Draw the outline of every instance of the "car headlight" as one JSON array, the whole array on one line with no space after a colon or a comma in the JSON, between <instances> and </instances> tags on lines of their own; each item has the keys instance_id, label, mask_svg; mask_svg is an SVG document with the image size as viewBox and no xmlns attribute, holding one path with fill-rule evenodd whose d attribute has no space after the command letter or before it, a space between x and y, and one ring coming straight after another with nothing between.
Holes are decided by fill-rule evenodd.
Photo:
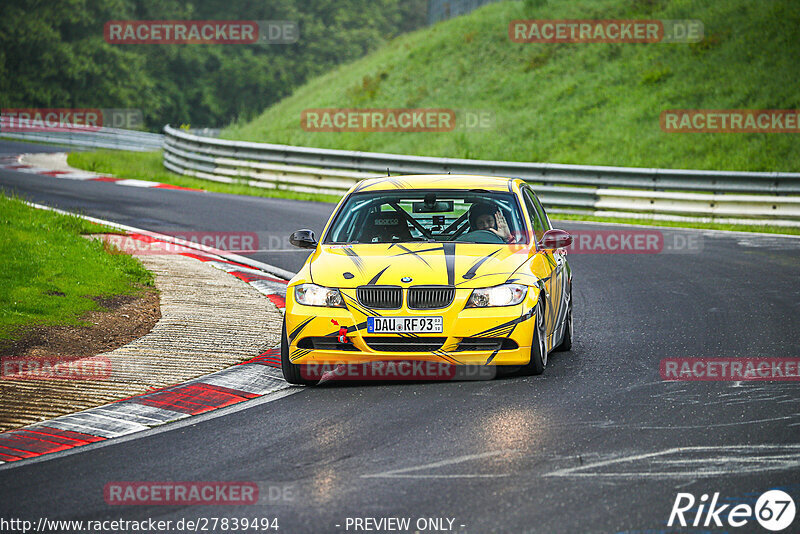
<instances>
[{"instance_id":1,"label":"car headlight","mask_svg":"<svg viewBox=\"0 0 800 534\"><path fill-rule=\"evenodd\" d=\"M467 303L467 307L484 307L507 306L516 305L523 301L527 293L528 287L520 284L505 284L488 288L474 289Z\"/></svg>"},{"instance_id":2,"label":"car headlight","mask_svg":"<svg viewBox=\"0 0 800 534\"><path fill-rule=\"evenodd\" d=\"M340 292L338 289L319 286L315 284L301 284L296 286L294 291L295 299L299 304L311 306L334 307L345 308L344 301Z\"/></svg>"}]
</instances>

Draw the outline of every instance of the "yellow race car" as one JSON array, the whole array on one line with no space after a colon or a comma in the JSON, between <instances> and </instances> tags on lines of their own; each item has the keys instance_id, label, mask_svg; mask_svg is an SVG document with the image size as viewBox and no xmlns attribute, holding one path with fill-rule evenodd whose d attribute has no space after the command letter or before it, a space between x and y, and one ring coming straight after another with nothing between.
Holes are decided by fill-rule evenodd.
<instances>
[{"instance_id":1,"label":"yellow race car","mask_svg":"<svg viewBox=\"0 0 800 534\"><path fill-rule=\"evenodd\" d=\"M571 286L571 273L564 248L573 242L570 234L553 228L537 196L525 180L465 175L415 175L367 179L358 183L340 200L317 243L312 230L298 230L289 237L293 246L314 249L301 270L289 281L281 347L282 372L291 384L315 384L321 379L317 370L336 365L407 361L446 364L450 366L503 366L529 374L542 374L550 351L571 349L573 332Z\"/></svg>"}]
</instances>

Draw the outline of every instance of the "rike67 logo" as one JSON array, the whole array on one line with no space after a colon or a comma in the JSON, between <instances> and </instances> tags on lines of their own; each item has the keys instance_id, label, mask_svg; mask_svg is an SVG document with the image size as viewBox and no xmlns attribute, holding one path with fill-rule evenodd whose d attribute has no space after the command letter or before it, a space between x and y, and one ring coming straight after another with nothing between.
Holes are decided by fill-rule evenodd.
<instances>
[{"instance_id":1,"label":"rike67 logo","mask_svg":"<svg viewBox=\"0 0 800 534\"><path fill-rule=\"evenodd\" d=\"M780 490L770 490L759 496L754 506L745 503L733 504L720 504L720 494L716 491L709 501L709 494L703 494L698 501L692 493L678 493L674 502L667 525L671 527L676 525L698 527L719 527L728 526L737 528L745 526L754 520L762 527L770 531L781 531L789 527L793 523L796 512L795 502L789 494Z\"/></svg>"}]
</instances>

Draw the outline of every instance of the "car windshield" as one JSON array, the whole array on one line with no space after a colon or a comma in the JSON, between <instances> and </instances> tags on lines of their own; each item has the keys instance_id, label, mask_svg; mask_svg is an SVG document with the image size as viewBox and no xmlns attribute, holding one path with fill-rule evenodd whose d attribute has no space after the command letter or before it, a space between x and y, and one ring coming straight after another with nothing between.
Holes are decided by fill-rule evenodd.
<instances>
[{"instance_id":1,"label":"car windshield","mask_svg":"<svg viewBox=\"0 0 800 534\"><path fill-rule=\"evenodd\" d=\"M484 190L416 190L412 191L389 191L353 193L339 211L324 240L326 244L386 243L422 241L481 243L502 243L506 242L527 243L526 233L518 201L513 194L505 192L492 192Z\"/></svg>"}]
</instances>

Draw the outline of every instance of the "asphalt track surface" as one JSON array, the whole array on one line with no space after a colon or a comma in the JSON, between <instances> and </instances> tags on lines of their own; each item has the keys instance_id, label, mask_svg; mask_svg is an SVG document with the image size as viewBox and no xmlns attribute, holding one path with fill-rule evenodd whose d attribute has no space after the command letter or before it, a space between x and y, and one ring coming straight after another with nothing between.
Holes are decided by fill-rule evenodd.
<instances>
[{"instance_id":1,"label":"asphalt track surface","mask_svg":"<svg viewBox=\"0 0 800 534\"><path fill-rule=\"evenodd\" d=\"M720 502L754 502L759 493L781 486L800 504L800 399L797 382L663 382L658 372L661 359L672 357L796 357L800 355L800 239L684 230L664 231L666 239L700 239L702 249L680 254L581 254L568 257L574 273L575 337L572 352L552 355L544 376L476 381L421 383L361 383L308 388L270 403L249 402L187 424L178 424L0 471L0 518L40 519L193 519L205 517L278 517L281 532L346 532L347 518L365 517L454 518L453 532L567 532L674 531L665 526L678 492L720 494ZM0 170L0 187L38 202L154 231L246 231L283 237L296 228L322 229L331 205L216 194L123 187L106 183L69 181ZM115 481L253 481L290 492L254 506L109 506L103 499L104 484ZM305 252L264 251L253 257L290 270L300 268ZM752 519L744 528L688 528L680 531L763 532ZM53 149L3 142L0 154ZM565 222L564 229L610 228ZM788 531L797 532L799 517Z\"/></svg>"}]
</instances>

